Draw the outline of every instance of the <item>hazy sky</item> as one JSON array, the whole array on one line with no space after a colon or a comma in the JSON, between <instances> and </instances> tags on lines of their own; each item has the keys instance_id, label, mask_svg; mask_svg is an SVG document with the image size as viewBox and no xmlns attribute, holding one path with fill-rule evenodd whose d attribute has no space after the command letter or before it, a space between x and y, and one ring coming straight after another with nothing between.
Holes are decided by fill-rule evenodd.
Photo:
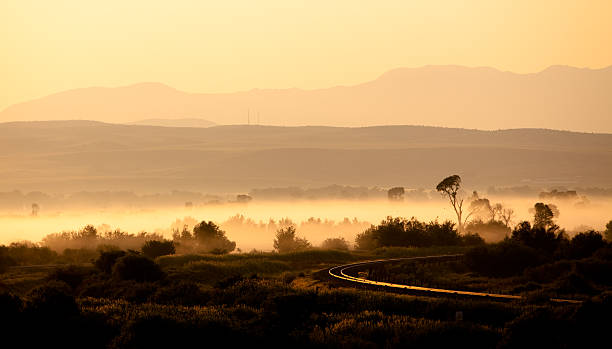
<instances>
[{"instance_id":1,"label":"hazy sky","mask_svg":"<svg viewBox=\"0 0 612 349\"><path fill-rule=\"evenodd\" d=\"M357 83L373 79L385 71L399 66L414 67L430 64L455 64L471 66L488 66L521 73L534 72L555 64L599 68L612 65L612 0L379 0L375 1L337 0L169 0L1 0L0 7L0 110L11 104L67 89L91 86L115 86L147 81L162 82L182 90L197 92L221 92L260 88L313 88Z\"/></svg>"}]
</instances>

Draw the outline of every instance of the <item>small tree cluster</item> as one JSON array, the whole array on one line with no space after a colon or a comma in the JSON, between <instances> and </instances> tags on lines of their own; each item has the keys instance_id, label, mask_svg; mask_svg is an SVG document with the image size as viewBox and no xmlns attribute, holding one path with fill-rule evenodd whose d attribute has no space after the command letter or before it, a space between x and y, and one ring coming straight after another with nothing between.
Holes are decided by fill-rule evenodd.
<instances>
[{"instance_id":1,"label":"small tree cluster","mask_svg":"<svg viewBox=\"0 0 612 349\"><path fill-rule=\"evenodd\" d=\"M358 249L371 249L389 246L414 247L443 246L459 245L468 242L482 241L482 239L475 239L475 235L471 234L466 242L454 227L454 223L447 221L441 223L434 221L427 223L419 221L414 217L409 220L404 218L398 217L397 218L387 217L387 219L382 221L378 226L373 226L362 233L357 235L355 243Z\"/></svg>"},{"instance_id":2,"label":"small tree cluster","mask_svg":"<svg viewBox=\"0 0 612 349\"><path fill-rule=\"evenodd\" d=\"M220 227L211 221L203 221L193 227L193 233L189 232L186 227L180 232L176 231L173 235L174 242L181 248L187 251L200 252L216 253L220 254L224 253L228 253L232 251L236 248L236 243L227 239L225 231L221 230Z\"/></svg>"},{"instance_id":3,"label":"small tree cluster","mask_svg":"<svg viewBox=\"0 0 612 349\"><path fill-rule=\"evenodd\" d=\"M306 239L302 238L296 236L296 230L294 226L290 226L277 230L273 245L275 250L281 253L303 250L311 248L311 244Z\"/></svg>"}]
</instances>

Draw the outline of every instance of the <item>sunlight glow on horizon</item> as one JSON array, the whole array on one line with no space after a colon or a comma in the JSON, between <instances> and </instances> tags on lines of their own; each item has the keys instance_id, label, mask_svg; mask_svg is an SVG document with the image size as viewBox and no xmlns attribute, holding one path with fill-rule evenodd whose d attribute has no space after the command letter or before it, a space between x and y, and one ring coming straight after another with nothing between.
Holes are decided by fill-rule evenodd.
<instances>
[{"instance_id":1,"label":"sunlight glow on horizon","mask_svg":"<svg viewBox=\"0 0 612 349\"><path fill-rule=\"evenodd\" d=\"M0 5L0 51L2 55L0 93L0 110L12 104L68 89L93 86L118 86L147 81L161 82L181 90L193 92L231 92L256 88L322 88L339 85L351 85L371 80L393 68L443 64L490 67L521 73L536 72L556 64L595 68L612 65L612 25L607 21L612 8L611 1L545 0L535 2L524 0L478 0L382 1L357 4L351 1L288 1L276 0L250 1L230 0L219 2L185 0L175 1L113 0L102 2L71 0L44 1L26 0L5 0Z\"/></svg>"}]
</instances>

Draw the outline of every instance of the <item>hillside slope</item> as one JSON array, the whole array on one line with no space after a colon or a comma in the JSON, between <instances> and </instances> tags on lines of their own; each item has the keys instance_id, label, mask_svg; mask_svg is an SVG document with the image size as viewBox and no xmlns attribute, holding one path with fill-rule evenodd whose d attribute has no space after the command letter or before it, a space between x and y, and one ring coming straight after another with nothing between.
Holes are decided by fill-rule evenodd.
<instances>
[{"instance_id":1,"label":"hillside slope","mask_svg":"<svg viewBox=\"0 0 612 349\"><path fill-rule=\"evenodd\" d=\"M70 192L84 190L109 190L164 191L179 189L215 192L238 191L274 186L316 186L339 184L388 187L397 185L431 188L444 176L458 172L470 186L519 185L612 186L612 135L579 133L533 129L487 131L411 126L395 126L356 128L314 127L222 126L207 128L180 128L110 124L88 121L49 121L45 122L21 122L0 124L0 155L3 165L0 169L0 191L16 190L38 190L50 192Z\"/></svg>"}]
</instances>

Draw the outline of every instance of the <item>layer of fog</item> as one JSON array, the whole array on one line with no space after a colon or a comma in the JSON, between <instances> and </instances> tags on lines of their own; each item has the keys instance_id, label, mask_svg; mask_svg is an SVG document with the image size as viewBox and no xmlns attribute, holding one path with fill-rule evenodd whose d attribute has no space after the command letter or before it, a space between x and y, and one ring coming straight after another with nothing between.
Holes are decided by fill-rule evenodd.
<instances>
[{"instance_id":1,"label":"layer of fog","mask_svg":"<svg viewBox=\"0 0 612 349\"><path fill-rule=\"evenodd\" d=\"M341 201L337 200L297 201L253 201L246 204L232 203L187 207L144 209L65 210L60 212L46 212L42 209L37 216L32 216L30 211L9 215L0 216L0 244L21 241L39 242L50 233L79 230L86 225L92 225L102 232L118 229L131 233L145 232L162 234L165 238L171 238L173 229L182 229L184 224L191 228L194 224L203 220L216 222L225 230L229 239L234 240L242 251L259 250L271 250L276 227L280 226L282 220L289 220L297 226L299 235L306 238L316 246L329 237L343 237L351 243L357 234L372 224L377 224L387 216L415 217L421 221L457 219L448 202L440 198L434 200L422 201L391 202L384 200ZM559 208L560 214L555 221L570 234L588 229L603 230L606 223L612 219L612 199L593 199L589 201L552 200L500 197L489 197L491 203L500 203L516 212L511 224L531 219L530 208L538 201L553 203Z\"/></svg>"}]
</instances>

